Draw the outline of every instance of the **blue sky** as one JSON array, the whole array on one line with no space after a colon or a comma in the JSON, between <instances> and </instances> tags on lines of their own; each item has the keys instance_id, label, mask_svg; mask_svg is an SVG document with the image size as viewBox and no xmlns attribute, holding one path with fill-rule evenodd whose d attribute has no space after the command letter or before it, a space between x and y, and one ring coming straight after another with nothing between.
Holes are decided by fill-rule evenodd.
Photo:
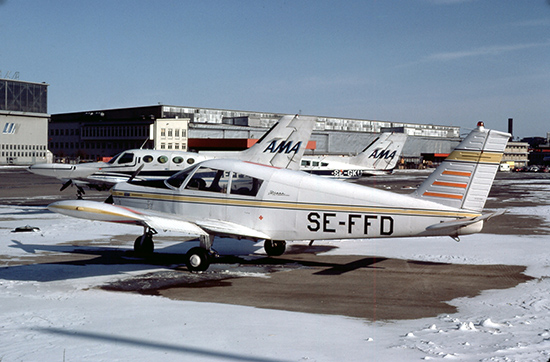
<instances>
[{"instance_id":1,"label":"blue sky","mask_svg":"<svg viewBox=\"0 0 550 362\"><path fill-rule=\"evenodd\" d=\"M545 135L550 129L550 0L461 0L259 1L212 1L146 1L0 0L0 71L19 71L20 80L49 83L49 113L55 113L161 104L371 119L399 122L425 123L462 126L465 133L481 119L489 127L506 131L509 117L515 120L514 134L519 137Z\"/></svg>"}]
</instances>

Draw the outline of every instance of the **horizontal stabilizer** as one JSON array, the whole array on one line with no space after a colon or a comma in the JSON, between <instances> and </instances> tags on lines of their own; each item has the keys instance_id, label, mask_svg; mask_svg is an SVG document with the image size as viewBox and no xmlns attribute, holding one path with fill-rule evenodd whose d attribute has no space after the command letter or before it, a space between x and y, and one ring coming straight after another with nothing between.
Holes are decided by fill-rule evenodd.
<instances>
[{"instance_id":1,"label":"horizontal stabilizer","mask_svg":"<svg viewBox=\"0 0 550 362\"><path fill-rule=\"evenodd\" d=\"M439 235L455 235L460 234L459 231L466 227L485 220L489 220L490 218L504 214L506 210L496 212L483 214L479 216L471 218L466 218L453 221L444 222L432 225L427 227L426 230L432 233Z\"/></svg>"}]
</instances>

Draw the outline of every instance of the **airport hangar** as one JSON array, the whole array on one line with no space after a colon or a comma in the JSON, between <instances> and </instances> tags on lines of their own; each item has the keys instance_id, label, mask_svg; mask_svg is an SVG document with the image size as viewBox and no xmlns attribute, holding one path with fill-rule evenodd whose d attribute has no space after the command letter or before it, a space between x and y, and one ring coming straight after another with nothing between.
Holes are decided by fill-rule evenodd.
<instances>
[{"instance_id":1,"label":"airport hangar","mask_svg":"<svg viewBox=\"0 0 550 362\"><path fill-rule=\"evenodd\" d=\"M0 79L0 126L2 130L0 137L0 164L30 164L49 161L51 158L47 149L48 143L48 121L50 116L47 112L47 83L37 83L20 81L16 79Z\"/></svg>"},{"instance_id":2,"label":"airport hangar","mask_svg":"<svg viewBox=\"0 0 550 362\"><path fill-rule=\"evenodd\" d=\"M151 106L87 111L51 115L48 131L48 147L58 161L69 162L88 160L99 160L126 150L140 147L173 150L191 151L212 150L240 150L248 148L268 130L284 114L162 105ZM403 154L403 163L413 167L420 162L422 153L435 154L448 154L460 142L460 127L452 126L416 124L360 119L354 119L319 116L306 153L320 155L331 154L354 155L362 150L381 132L388 131L401 132L409 135Z\"/></svg>"}]
</instances>

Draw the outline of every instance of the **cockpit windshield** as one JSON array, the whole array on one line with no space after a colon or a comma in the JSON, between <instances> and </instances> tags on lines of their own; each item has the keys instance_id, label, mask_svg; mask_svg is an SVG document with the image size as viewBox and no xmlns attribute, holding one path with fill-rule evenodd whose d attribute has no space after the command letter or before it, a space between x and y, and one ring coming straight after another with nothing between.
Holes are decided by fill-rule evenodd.
<instances>
[{"instance_id":1,"label":"cockpit windshield","mask_svg":"<svg viewBox=\"0 0 550 362\"><path fill-rule=\"evenodd\" d=\"M132 153L127 152L121 155L117 162L119 164L125 164L133 162L134 158L134 154Z\"/></svg>"},{"instance_id":2,"label":"cockpit windshield","mask_svg":"<svg viewBox=\"0 0 550 362\"><path fill-rule=\"evenodd\" d=\"M122 153L119 153L117 154L111 158L108 162L108 164L114 164L115 162L119 157Z\"/></svg>"},{"instance_id":3,"label":"cockpit windshield","mask_svg":"<svg viewBox=\"0 0 550 362\"><path fill-rule=\"evenodd\" d=\"M114 156L108 163L111 164L125 164L133 162L134 158L134 153L128 152L123 152L125 153L120 153Z\"/></svg>"}]
</instances>

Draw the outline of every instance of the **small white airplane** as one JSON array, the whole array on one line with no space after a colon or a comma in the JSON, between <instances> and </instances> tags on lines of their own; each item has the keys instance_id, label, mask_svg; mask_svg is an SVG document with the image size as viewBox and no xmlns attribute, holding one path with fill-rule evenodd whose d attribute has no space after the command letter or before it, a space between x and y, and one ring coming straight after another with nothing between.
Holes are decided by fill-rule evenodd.
<instances>
[{"instance_id":1,"label":"small white airplane","mask_svg":"<svg viewBox=\"0 0 550 362\"><path fill-rule=\"evenodd\" d=\"M136 180L152 180L165 179L186 168L198 162L213 158L230 158L270 165L283 168L298 169L300 160L303 155L317 118L312 117L293 115L285 115L271 129L266 132L259 141L247 150L236 152L223 152L203 154L193 152L139 149L128 150L115 156L108 162L99 162L75 164L49 163L41 163L30 166L27 170L36 174L58 178L63 182L62 191L72 185L76 186L79 199L84 192L83 186L99 190L107 190L117 183L136 178Z\"/></svg>"},{"instance_id":2,"label":"small white airplane","mask_svg":"<svg viewBox=\"0 0 550 362\"><path fill-rule=\"evenodd\" d=\"M192 247L187 254L185 261L190 271L205 271L216 254L212 248L214 236L265 241L264 246L268 255L280 255L285 251L286 240L354 239L429 236L450 236L456 239L461 235L481 232L484 221L498 214L482 212L510 134L484 128L480 121L478 127L471 132L433 173L410 196L317 176L302 172L228 159L206 160L163 181L151 182L132 181L115 185L111 192L114 204L80 200L59 201L49 205L48 210L75 217L109 222L141 225L145 232L135 240L135 252L146 254L153 252L153 235L162 230L172 230L200 240L200 247Z\"/></svg>"},{"instance_id":3,"label":"small white airplane","mask_svg":"<svg viewBox=\"0 0 550 362\"><path fill-rule=\"evenodd\" d=\"M406 139L406 134L400 133L382 133L365 148L362 152L357 155L352 157L346 156L303 156L302 158L300 170L320 176L351 179L367 176L382 175L391 173L397 164L402 152Z\"/></svg>"}]
</instances>

